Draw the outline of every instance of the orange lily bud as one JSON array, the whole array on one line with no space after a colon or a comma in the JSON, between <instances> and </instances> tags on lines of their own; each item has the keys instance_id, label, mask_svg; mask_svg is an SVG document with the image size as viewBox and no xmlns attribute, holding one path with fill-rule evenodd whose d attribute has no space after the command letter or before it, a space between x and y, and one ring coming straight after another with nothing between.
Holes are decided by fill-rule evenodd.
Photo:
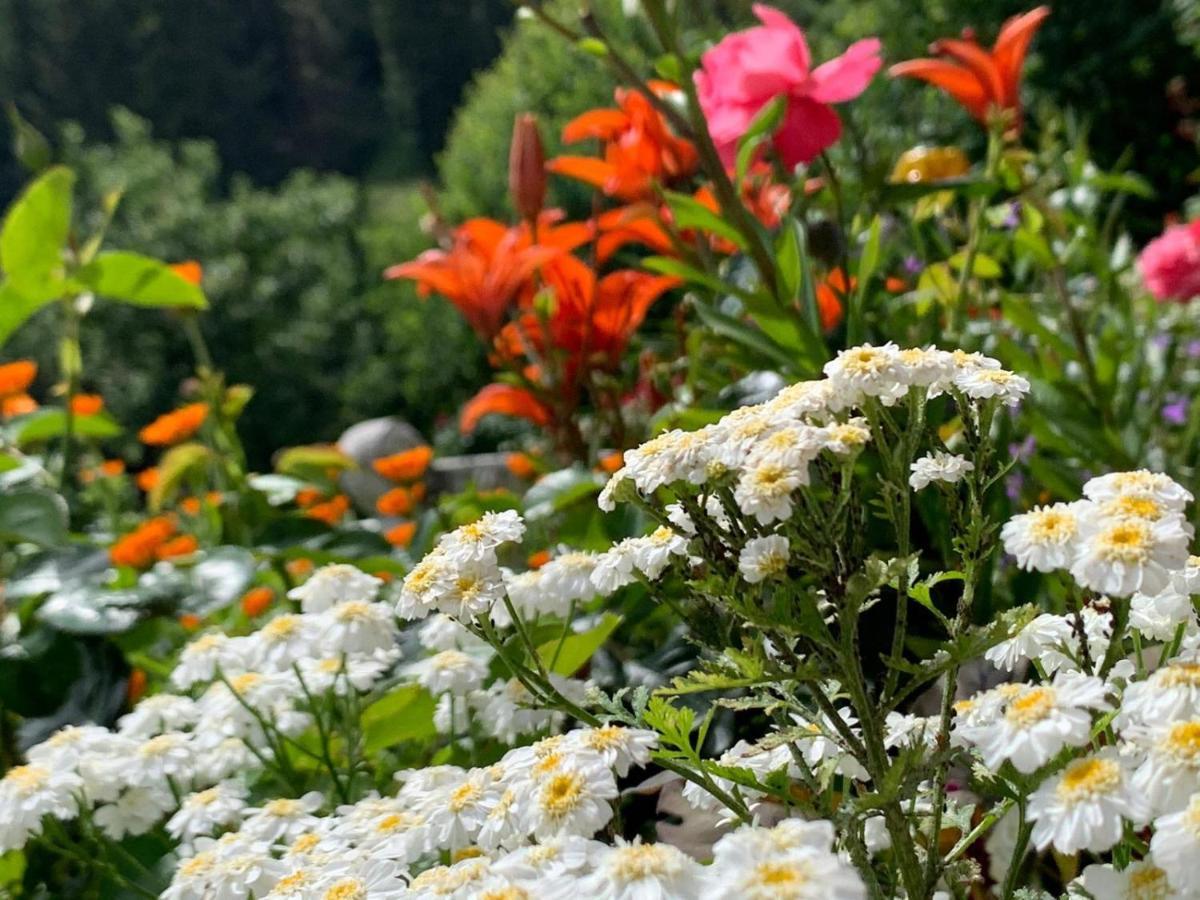
<instances>
[{"instance_id":1,"label":"orange lily bud","mask_svg":"<svg viewBox=\"0 0 1200 900\"><path fill-rule=\"evenodd\" d=\"M536 117L528 113L517 115L514 125L509 160L509 187L514 209L526 221L535 221L543 208L547 189L547 180L544 149Z\"/></svg>"}]
</instances>

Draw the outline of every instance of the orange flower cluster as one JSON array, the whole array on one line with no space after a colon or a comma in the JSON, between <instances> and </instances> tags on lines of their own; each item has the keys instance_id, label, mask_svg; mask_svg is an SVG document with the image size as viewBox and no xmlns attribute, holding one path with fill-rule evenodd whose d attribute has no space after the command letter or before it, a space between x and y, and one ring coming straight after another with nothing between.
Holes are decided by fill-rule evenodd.
<instances>
[{"instance_id":1,"label":"orange flower cluster","mask_svg":"<svg viewBox=\"0 0 1200 900\"><path fill-rule=\"evenodd\" d=\"M425 484L417 483L410 486L398 486L389 490L379 497L376 503L376 508L381 515L390 517L407 516L423 501L426 495Z\"/></svg>"},{"instance_id":2,"label":"orange flower cluster","mask_svg":"<svg viewBox=\"0 0 1200 900\"><path fill-rule=\"evenodd\" d=\"M198 403L189 404L159 417L154 421L140 430L139 437L143 443L152 446L170 446L186 440L194 435L206 421L209 413L208 403Z\"/></svg>"},{"instance_id":3,"label":"orange flower cluster","mask_svg":"<svg viewBox=\"0 0 1200 900\"><path fill-rule=\"evenodd\" d=\"M377 473L390 481L402 483L417 481L425 474L433 458L433 449L425 444L374 460L372 466Z\"/></svg>"},{"instance_id":4,"label":"orange flower cluster","mask_svg":"<svg viewBox=\"0 0 1200 900\"><path fill-rule=\"evenodd\" d=\"M73 414L77 416L91 416L99 414L104 408L104 398L98 394L75 394L70 401L70 407Z\"/></svg>"},{"instance_id":5,"label":"orange flower cluster","mask_svg":"<svg viewBox=\"0 0 1200 900\"><path fill-rule=\"evenodd\" d=\"M591 139L598 139L603 147L603 158L561 156L547 164L549 171L585 182L609 196L630 202L655 199L657 187L674 183L693 174L698 166L698 154L691 142L675 136L647 96L637 91L618 89L615 95L618 107L594 109L580 115L565 126L561 139L569 144ZM675 92L675 86L664 82L655 82L650 87L660 96Z\"/></svg>"},{"instance_id":6,"label":"orange flower cluster","mask_svg":"<svg viewBox=\"0 0 1200 900\"><path fill-rule=\"evenodd\" d=\"M259 586L249 590L241 598L240 603L243 613L250 618L255 618L267 611L273 602L275 597L274 591L270 588L265 586Z\"/></svg>"},{"instance_id":7,"label":"orange flower cluster","mask_svg":"<svg viewBox=\"0 0 1200 900\"><path fill-rule=\"evenodd\" d=\"M332 527L342 520L349 510L350 506L349 498L342 494L337 494L328 500L316 503L307 507L304 511L306 517L322 522Z\"/></svg>"},{"instance_id":8,"label":"orange flower cluster","mask_svg":"<svg viewBox=\"0 0 1200 900\"><path fill-rule=\"evenodd\" d=\"M83 470L80 474L80 480L85 484L93 482L100 478L113 478L124 474L126 466L122 459L109 459L103 461L96 467Z\"/></svg>"},{"instance_id":9,"label":"orange flower cluster","mask_svg":"<svg viewBox=\"0 0 1200 900\"><path fill-rule=\"evenodd\" d=\"M9 418L31 412L38 408L38 404L27 392L37 373L37 364L30 360L18 360L0 366L0 418Z\"/></svg>"},{"instance_id":10,"label":"orange flower cluster","mask_svg":"<svg viewBox=\"0 0 1200 900\"><path fill-rule=\"evenodd\" d=\"M198 541L193 535L177 534L177 525L171 517L159 516L147 520L131 532L118 539L109 549L109 557L114 565L143 569L148 567L156 561L191 555L198 549Z\"/></svg>"},{"instance_id":11,"label":"orange flower cluster","mask_svg":"<svg viewBox=\"0 0 1200 900\"><path fill-rule=\"evenodd\" d=\"M417 523L409 521L397 524L386 532L384 536L388 542L394 546L403 548L409 546L414 538L417 530Z\"/></svg>"},{"instance_id":12,"label":"orange flower cluster","mask_svg":"<svg viewBox=\"0 0 1200 900\"><path fill-rule=\"evenodd\" d=\"M213 507L219 506L224 501L224 495L218 491L211 491L206 493L204 497L191 496L183 498L180 502L180 509L189 516L198 516L202 510L205 503Z\"/></svg>"},{"instance_id":13,"label":"orange flower cluster","mask_svg":"<svg viewBox=\"0 0 1200 900\"><path fill-rule=\"evenodd\" d=\"M158 467L150 467L143 470L136 475L134 479L138 488L144 492L149 492L155 488L159 481L160 474Z\"/></svg>"}]
</instances>

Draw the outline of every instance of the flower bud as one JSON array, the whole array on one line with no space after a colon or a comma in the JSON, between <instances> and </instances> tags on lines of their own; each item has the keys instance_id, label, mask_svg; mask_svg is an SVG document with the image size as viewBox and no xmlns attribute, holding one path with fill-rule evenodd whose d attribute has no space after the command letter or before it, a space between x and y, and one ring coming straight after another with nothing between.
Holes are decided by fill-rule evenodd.
<instances>
[{"instance_id":1,"label":"flower bud","mask_svg":"<svg viewBox=\"0 0 1200 900\"><path fill-rule=\"evenodd\" d=\"M535 221L544 204L547 186L544 151L536 117L531 114L525 113L517 116L514 125L509 160L509 186L514 209L524 220Z\"/></svg>"}]
</instances>

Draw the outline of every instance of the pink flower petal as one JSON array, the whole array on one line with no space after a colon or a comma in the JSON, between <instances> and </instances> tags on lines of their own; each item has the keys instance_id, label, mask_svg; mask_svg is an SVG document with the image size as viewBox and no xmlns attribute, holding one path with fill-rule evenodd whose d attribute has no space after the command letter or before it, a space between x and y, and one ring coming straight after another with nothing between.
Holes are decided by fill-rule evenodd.
<instances>
[{"instance_id":1,"label":"pink flower petal","mask_svg":"<svg viewBox=\"0 0 1200 900\"><path fill-rule=\"evenodd\" d=\"M863 92L883 64L880 55L881 43L877 38L868 38L854 43L841 55L817 67L812 73L806 94L820 103L836 103L851 100Z\"/></svg>"},{"instance_id":2,"label":"pink flower petal","mask_svg":"<svg viewBox=\"0 0 1200 900\"><path fill-rule=\"evenodd\" d=\"M789 101L785 118L774 139L774 145L785 165L790 168L802 163L809 163L839 138L841 130L840 120L831 107L815 101L808 97L791 97Z\"/></svg>"}]
</instances>

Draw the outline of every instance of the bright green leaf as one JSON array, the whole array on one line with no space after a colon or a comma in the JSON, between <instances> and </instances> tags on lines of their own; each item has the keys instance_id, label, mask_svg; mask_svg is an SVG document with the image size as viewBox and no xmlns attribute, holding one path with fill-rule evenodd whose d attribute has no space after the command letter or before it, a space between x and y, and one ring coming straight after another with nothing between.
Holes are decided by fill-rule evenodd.
<instances>
[{"instance_id":1,"label":"bright green leaf","mask_svg":"<svg viewBox=\"0 0 1200 900\"><path fill-rule=\"evenodd\" d=\"M538 655L542 661L553 673L565 676L573 675L588 662L594 654L604 643L621 622L621 617L606 612L600 624L585 632L569 634L561 643L557 639L544 643L538 647Z\"/></svg>"},{"instance_id":2,"label":"bright green leaf","mask_svg":"<svg viewBox=\"0 0 1200 900\"><path fill-rule=\"evenodd\" d=\"M978 278L991 279L999 277L1002 273L999 263L993 258L982 253L977 253L972 264L972 274ZM961 272L966 264L966 254L960 251L952 256L948 261L949 265L957 271Z\"/></svg>"},{"instance_id":3,"label":"bright green leaf","mask_svg":"<svg viewBox=\"0 0 1200 900\"><path fill-rule=\"evenodd\" d=\"M15 439L18 446L23 447L60 438L66 432L67 418L65 409L55 407L41 409L22 417L17 424ZM103 411L94 415L74 417L73 427L75 438L102 440L121 435L123 428L107 413Z\"/></svg>"},{"instance_id":4,"label":"bright green leaf","mask_svg":"<svg viewBox=\"0 0 1200 900\"><path fill-rule=\"evenodd\" d=\"M322 474L330 469L344 470L357 468L357 463L334 445L308 445L283 449L276 457L275 468L278 473L300 476L316 472Z\"/></svg>"},{"instance_id":5,"label":"bright green leaf","mask_svg":"<svg viewBox=\"0 0 1200 900\"><path fill-rule=\"evenodd\" d=\"M172 496L188 473L205 463L211 455L211 451L203 444L192 442L173 447L163 456L158 466L158 479L147 498L148 505L152 511L157 511L168 498Z\"/></svg>"},{"instance_id":6,"label":"bright green leaf","mask_svg":"<svg viewBox=\"0 0 1200 900\"><path fill-rule=\"evenodd\" d=\"M665 196L674 218L675 225L681 229L696 229L725 238L744 250L746 245L745 239L738 230L695 198L678 192L666 191Z\"/></svg>"},{"instance_id":7,"label":"bright green leaf","mask_svg":"<svg viewBox=\"0 0 1200 900\"><path fill-rule=\"evenodd\" d=\"M45 301L53 297L64 276L62 253L69 232L72 207L72 192L75 176L71 170L60 165L50 169L30 184L9 209L0 228L0 264L9 282L31 301Z\"/></svg>"},{"instance_id":8,"label":"bright green leaf","mask_svg":"<svg viewBox=\"0 0 1200 900\"><path fill-rule=\"evenodd\" d=\"M41 299L24 295L9 283L0 283L0 345L7 341L8 337L39 309L53 301L53 297Z\"/></svg>"},{"instance_id":9,"label":"bright green leaf","mask_svg":"<svg viewBox=\"0 0 1200 900\"><path fill-rule=\"evenodd\" d=\"M420 740L432 737L436 734L433 717L436 706L434 698L420 685L409 683L395 689L367 707L362 713L362 725L364 737L364 749L367 754L374 754L386 748L407 740Z\"/></svg>"},{"instance_id":10,"label":"bright green leaf","mask_svg":"<svg viewBox=\"0 0 1200 900\"><path fill-rule=\"evenodd\" d=\"M161 261L136 253L124 251L114 251L100 254L78 273L79 280L98 295L113 300L140 306L155 307L183 307L203 309L208 305L201 287L185 279Z\"/></svg>"}]
</instances>

